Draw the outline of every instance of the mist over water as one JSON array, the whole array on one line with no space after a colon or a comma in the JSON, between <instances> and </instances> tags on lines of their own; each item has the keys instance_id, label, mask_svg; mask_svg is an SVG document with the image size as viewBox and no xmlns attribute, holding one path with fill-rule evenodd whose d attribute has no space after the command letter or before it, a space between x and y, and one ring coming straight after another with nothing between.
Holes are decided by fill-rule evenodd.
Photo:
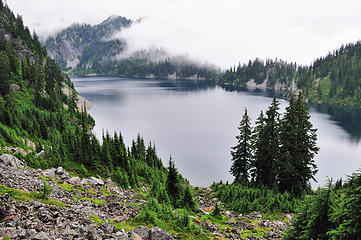
<instances>
[{"instance_id":1,"label":"mist over water","mask_svg":"<svg viewBox=\"0 0 361 240\"><path fill-rule=\"evenodd\" d=\"M73 78L74 85L80 94L95 104L90 113L96 121L94 132L100 139L103 131L121 131L127 146L140 133L144 138L147 145L151 141L155 143L158 154L166 165L171 154L179 170L193 185L208 186L214 181L232 181L233 177L229 173L231 162L230 148L236 144L237 128L246 106L253 124L261 110L265 111L273 99L262 93L227 91L206 81L176 80L149 80L108 77L95 77L93 78ZM352 173L361 167L361 145L359 141L361 134L357 124L349 126L348 122L361 122L361 115L351 109L344 112L339 108L335 109L330 106L315 105L310 107L311 121L318 130L318 144L320 151L316 158L319 171L316 177L319 183L313 183L313 187L324 184L327 176L336 179ZM281 112L289 104L281 98L280 103ZM346 118L341 117L345 114Z\"/></svg>"}]
</instances>

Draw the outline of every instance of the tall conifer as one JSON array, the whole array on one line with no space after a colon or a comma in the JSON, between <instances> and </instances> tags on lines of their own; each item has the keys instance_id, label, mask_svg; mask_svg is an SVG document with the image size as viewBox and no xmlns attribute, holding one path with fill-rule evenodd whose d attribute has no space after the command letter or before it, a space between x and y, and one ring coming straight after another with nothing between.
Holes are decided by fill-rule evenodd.
<instances>
[{"instance_id":1,"label":"tall conifer","mask_svg":"<svg viewBox=\"0 0 361 240\"><path fill-rule=\"evenodd\" d=\"M250 119L247 113L247 109L246 108L243 117L238 128L239 132L239 136L236 136L237 141L237 145L232 148L231 153L233 162L231 167L230 172L235 178L234 181L239 183L248 181L249 175L248 170L249 172L252 155L251 140L251 136L252 130L250 124Z\"/></svg>"}]
</instances>

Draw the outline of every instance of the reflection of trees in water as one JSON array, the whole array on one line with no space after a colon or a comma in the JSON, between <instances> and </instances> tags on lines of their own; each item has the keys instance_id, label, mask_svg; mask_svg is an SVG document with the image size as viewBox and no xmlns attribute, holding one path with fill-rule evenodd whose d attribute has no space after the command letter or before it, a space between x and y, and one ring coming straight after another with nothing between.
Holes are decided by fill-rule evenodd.
<instances>
[{"instance_id":1,"label":"reflection of trees in water","mask_svg":"<svg viewBox=\"0 0 361 240\"><path fill-rule=\"evenodd\" d=\"M213 82L215 81L203 80L184 80L181 79L177 80L158 80L160 81L155 83L157 87L165 88L170 91L183 92L195 91L204 90L210 89L215 87L217 85Z\"/></svg>"},{"instance_id":2,"label":"reflection of trees in water","mask_svg":"<svg viewBox=\"0 0 361 240\"><path fill-rule=\"evenodd\" d=\"M280 98L284 98L284 93L286 93L282 91L278 91L270 89L263 90L261 89L249 90L246 88L234 86L226 85L222 85L222 86L226 91L235 92L246 92L250 94L251 95L255 95L267 97L271 98L275 97Z\"/></svg>"},{"instance_id":3,"label":"reflection of trees in water","mask_svg":"<svg viewBox=\"0 0 361 240\"><path fill-rule=\"evenodd\" d=\"M361 138L361 108L357 107L344 106L328 104L320 104L310 103L309 106L313 108L322 113L330 114L332 120L336 121L336 124L343 128L349 135L351 141L355 142L359 142Z\"/></svg>"}]
</instances>

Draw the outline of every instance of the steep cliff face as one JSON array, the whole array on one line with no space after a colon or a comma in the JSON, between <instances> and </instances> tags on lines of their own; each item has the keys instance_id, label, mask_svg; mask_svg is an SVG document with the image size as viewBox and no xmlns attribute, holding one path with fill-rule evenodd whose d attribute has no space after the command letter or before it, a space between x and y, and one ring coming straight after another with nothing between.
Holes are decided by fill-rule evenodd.
<instances>
[{"instance_id":1,"label":"steep cliff face","mask_svg":"<svg viewBox=\"0 0 361 240\"><path fill-rule=\"evenodd\" d=\"M105 58L114 56L122 52L126 45L125 41L115 40L108 40L113 34L122 30L122 29L130 26L133 21L120 16L111 16L101 23L93 26L88 24L74 24L55 35L48 38L45 43L49 55L60 64L64 70L71 70L75 68L79 65L90 66L94 64L98 64Z\"/></svg>"}]
</instances>

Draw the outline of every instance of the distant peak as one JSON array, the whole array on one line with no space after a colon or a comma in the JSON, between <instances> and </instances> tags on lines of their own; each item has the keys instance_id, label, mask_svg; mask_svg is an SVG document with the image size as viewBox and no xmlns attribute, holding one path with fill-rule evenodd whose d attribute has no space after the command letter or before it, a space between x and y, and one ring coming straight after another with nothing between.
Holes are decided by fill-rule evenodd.
<instances>
[{"instance_id":1,"label":"distant peak","mask_svg":"<svg viewBox=\"0 0 361 240\"><path fill-rule=\"evenodd\" d=\"M105 21L106 22L107 21L111 21L115 20L121 16L116 15L112 15L108 17Z\"/></svg>"}]
</instances>

